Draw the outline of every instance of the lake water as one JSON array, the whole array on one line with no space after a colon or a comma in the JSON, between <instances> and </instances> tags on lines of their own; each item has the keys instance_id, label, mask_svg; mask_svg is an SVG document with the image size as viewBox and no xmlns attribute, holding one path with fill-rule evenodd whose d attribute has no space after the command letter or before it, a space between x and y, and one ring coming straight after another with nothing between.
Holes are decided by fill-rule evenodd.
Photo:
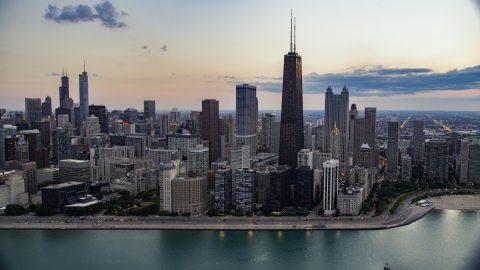
<instances>
[{"instance_id":1,"label":"lake water","mask_svg":"<svg viewBox=\"0 0 480 270\"><path fill-rule=\"evenodd\" d=\"M0 230L0 269L66 269L70 270L101 269L289 269L383 269L386 263L394 270L403 269L465 269L469 264L471 257L480 252L480 211L434 210L422 219L407 226L387 230L357 231L211 231L97 230Z\"/></svg>"}]
</instances>

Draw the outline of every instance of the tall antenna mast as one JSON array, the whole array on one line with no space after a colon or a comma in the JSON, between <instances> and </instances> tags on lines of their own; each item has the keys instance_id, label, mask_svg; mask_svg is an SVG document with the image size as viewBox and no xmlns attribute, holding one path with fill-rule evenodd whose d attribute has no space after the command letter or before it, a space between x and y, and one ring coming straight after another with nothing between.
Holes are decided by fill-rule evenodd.
<instances>
[{"instance_id":1,"label":"tall antenna mast","mask_svg":"<svg viewBox=\"0 0 480 270\"><path fill-rule=\"evenodd\" d=\"M292 8L291 10L291 27L290 31L291 29L290 34L290 52L292 52Z\"/></svg>"},{"instance_id":2,"label":"tall antenna mast","mask_svg":"<svg viewBox=\"0 0 480 270\"><path fill-rule=\"evenodd\" d=\"M84 73L85 71L85 58L84 60Z\"/></svg>"},{"instance_id":3,"label":"tall antenna mast","mask_svg":"<svg viewBox=\"0 0 480 270\"><path fill-rule=\"evenodd\" d=\"M65 76L65 68L63 68L62 71L62 76Z\"/></svg>"},{"instance_id":4,"label":"tall antenna mast","mask_svg":"<svg viewBox=\"0 0 480 270\"><path fill-rule=\"evenodd\" d=\"M296 17L294 17L294 52L296 52Z\"/></svg>"}]
</instances>

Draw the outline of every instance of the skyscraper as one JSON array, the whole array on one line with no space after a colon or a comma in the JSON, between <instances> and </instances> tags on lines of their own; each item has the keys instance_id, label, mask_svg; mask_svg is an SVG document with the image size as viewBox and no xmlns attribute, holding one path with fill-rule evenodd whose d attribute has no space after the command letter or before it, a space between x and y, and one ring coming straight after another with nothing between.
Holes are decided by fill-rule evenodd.
<instances>
[{"instance_id":1,"label":"skyscraper","mask_svg":"<svg viewBox=\"0 0 480 270\"><path fill-rule=\"evenodd\" d=\"M50 95L45 98L45 102L42 103L42 116L48 117L46 116L52 116L52 103Z\"/></svg>"},{"instance_id":2,"label":"skyscraper","mask_svg":"<svg viewBox=\"0 0 480 270\"><path fill-rule=\"evenodd\" d=\"M399 128L399 124L396 115L393 115L388 123L387 132L387 147L386 151L387 161L386 176L386 180L391 181L393 180L396 181L398 176L398 150Z\"/></svg>"},{"instance_id":3,"label":"skyscraper","mask_svg":"<svg viewBox=\"0 0 480 270\"><path fill-rule=\"evenodd\" d=\"M323 197L322 206L326 214L334 214L336 209L337 193L338 188L339 166L339 161L336 159L326 160L323 165L324 169Z\"/></svg>"},{"instance_id":4,"label":"skyscraper","mask_svg":"<svg viewBox=\"0 0 480 270\"><path fill-rule=\"evenodd\" d=\"M423 179L426 181L447 182L448 178L448 148L445 140L441 139L431 139L425 143L425 147L424 166L424 170ZM471 152L471 145L470 150Z\"/></svg>"},{"instance_id":5,"label":"skyscraper","mask_svg":"<svg viewBox=\"0 0 480 270\"><path fill-rule=\"evenodd\" d=\"M422 162L423 160L423 153L424 137L424 133L423 128L424 122L422 118L420 117L416 117L414 121L413 134L413 148L414 146L413 153L413 161L416 162Z\"/></svg>"},{"instance_id":6,"label":"skyscraper","mask_svg":"<svg viewBox=\"0 0 480 270\"><path fill-rule=\"evenodd\" d=\"M262 114L262 119L261 140L260 145L261 147L265 146L269 148L271 148L272 142L272 131L273 131L272 127L272 123L275 122L276 117L276 113L267 113L263 115Z\"/></svg>"},{"instance_id":7,"label":"skyscraper","mask_svg":"<svg viewBox=\"0 0 480 270\"><path fill-rule=\"evenodd\" d=\"M34 121L41 121L42 111L41 99L39 98L25 98L25 112L26 122L29 124Z\"/></svg>"},{"instance_id":8,"label":"skyscraper","mask_svg":"<svg viewBox=\"0 0 480 270\"><path fill-rule=\"evenodd\" d=\"M460 177L460 181L464 183L468 183L468 179L469 161L469 150L470 144L469 140L465 138L461 140L460 149L460 162L459 160L460 166L460 171L459 175Z\"/></svg>"},{"instance_id":9,"label":"skyscraper","mask_svg":"<svg viewBox=\"0 0 480 270\"><path fill-rule=\"evenodd\" d=\"M284 55L283 82L280 132L279 159L279 165L287 165L292 168L296 168L297 162L297 153L304 147L303 124L303 101L302 78L302 58L296 52L296 44L294 41L292 49L292 24L291 22L290 45L290 51Z\"/></svg>"},{"instance_id":10,"label":"skyscraper","mask_svg":"<svg viewBox=\"0 0 480 270\"><path fill-rule=\"evenodd\" d=\"M372 149L375 149L376 129L376 107L365 107L365 137L364 139L367 143Z\"/></svg>"},{"instance_id":11,"label":"skyscraper","mask_svg":"<svg viewBox=\"0 0 480 270\"><path fill-rule=\"evenodd\" d=\"M79 121L80 125L83 121L85 121L88 116L89 104L88 82L88 76L86 71L85 70L85 61L84 63L84 69L83 73L79 75L79 88L80 108L80 117Z\"/></svg>"},{"instance_id":12,"label":"skyscraper","mask_svg":"<svg viewBox=\"0 0 480 270\"><path fill-rule=\"evenodd\" d=\"M304 126L304 145L303 149L308 149L312 150L312 124L310 123L305 123Z\"/></svg>"},{"instance_id":13,"label":"skyscraper","mask_svg":"<svg viewBox=\"0 0 480 270\"><path fill-rule=\"evenodd\" d=\"M210 154L209 163L215 161L221 157L220 148L220 140L218 126L219 128L219 102L214 99L208 99L202 101L202 139L208 141L209 141L209 150Z\"/></svg>"},{"instance_id":14,"label":"skyscraper","mask_svg":"<svg viewBox=\"0 0 480 270\"><path fill-rule=\"evenodd\" d=\"M59 88L59 99L60 107L63 108L69 108L73 107L73 105L70 107L65 107L63 106L64 102L65 99L69 99L70 98L69 93L69 81L68 74L62 73L61 81L61 85Z\"/></svg>"},{"instance_id":15,"label":"skyscraper","mask_svg":"<svg viewBox=\"0 0 480 270\"><path fill-rule=\"evenodd\" d=\"M476 141L470 145L469 150L468 174L468 183L474 183L479 184L480 182L480 142Z\"/></svg>"},{"instance_id":16,"label":"skyscraper","mask_svg":"<svg viewBox=\"0 0 480 270\"><path fill-rule=\"evenodd\" d=\"M109 133L108 120L106 107L103 105L90 105L89 108L89 114L90 116L93 115L97 117L98 117L99 122L100 126L100 132L103 133Z\"/></svg>"},{"instance_id":17,"label":"skyscraper","mask_svg":"<svg viewBox=\"0 0 480 270\"><path fill-rule=\"evenodd\" d=\"M256 95L256 86L251 86L247 84L241 85L236 85L236 108L235 143L238 144L244 143L249 145L250 149L250 156L252 157L256 154L258 142L257 141L258 115L258 101Z\"/></svg>"},{"instance_id":18,"label":"skyscraper","mask_svg":"<svg viewBox=\"0 0 480 270\"><path fill-rule=\"evenodd\" d=\"M181 112L178 111L178 108L172 108L172 112L171 110L170 115L171 123L174 124L181 124Z\"/></svg>"},{"instance_id":19,"label":"skyscraper","mask_svg":"<svg viewBox=\"0 0 480 270\"><path fill-rule=\"evenodd\" d=\"M153 100L145 100L144 103L144 119L145 119L153 118L154 122L156 120L155 105L155 101Z\"/></svg>"},{"instance_id":20,"label":"skyscraper","mask_svg":"<svg viewBox=\"0 0 480 270\"><path fill-rule=\"evenodd\" d=\"M329 86L325 94L325 122L326 146L328 152L332 152L332 148L330 144L332 140L329 138L335 128L337 128L340 136L339 149L340 153L339 160L339 167L340 173L346 173L348 162L348 143L349 121L348 117L349 107L349 93L346 86L343 87L341 94L333 94L333 89Z\"/></svg>"}]
</instances>

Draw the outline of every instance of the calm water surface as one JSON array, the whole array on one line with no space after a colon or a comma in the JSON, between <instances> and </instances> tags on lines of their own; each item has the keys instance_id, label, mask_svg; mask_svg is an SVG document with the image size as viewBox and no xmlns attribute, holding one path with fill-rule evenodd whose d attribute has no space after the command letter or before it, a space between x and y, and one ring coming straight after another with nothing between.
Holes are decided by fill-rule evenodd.
<instances>
[{"instance_id":1,"label":"calm water surface","mask_svg":"<svg viewBox=\"0 0 480 270\"><path fill-rule=\"evenodd\" d=\"M410 225L394 229L370 231L157 231L147 230L113 231L33 230L29 231L13 230L0 230L0 269L90 269L263 269L382 269L386 262L393 270L404 269L465 269L472 255L480 253L477 245L480 241L480 211L465 211L444 210L432 212L422 219Z\"/></svg>"}]
</instances>

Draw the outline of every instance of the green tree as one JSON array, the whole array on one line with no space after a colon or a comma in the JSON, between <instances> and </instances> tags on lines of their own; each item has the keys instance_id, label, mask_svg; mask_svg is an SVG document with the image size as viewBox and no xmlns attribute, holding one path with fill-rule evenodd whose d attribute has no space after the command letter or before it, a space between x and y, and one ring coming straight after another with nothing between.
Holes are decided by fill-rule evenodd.
<instances>
[{"instance_id":1,"label":"green tree","mask_svg":"<svg viewBox=\"0 0 480 270\"><path fill-rule=\"evenodd\" d=\"M325 213L324 209L320 208L319 207L318 214L320 216L321 216Z\"/></svg>"},{"instance_id":2,"label":"green tree","mask_svg":"<svg viewBox=\"0 0 480 270\"><path fill-rule=\"evenodd\" d=\"M38 206L38 205L31 203L33 204L30 204L28 208L28 212L34 212L35 210Z\"/></svg>"},{"instance_id":3,"label":"green tree","mask_svg":"<svg viewBox=\"0 0 480 270\"><path fill-rule=\"evenodd\" d=\"M156 215L158 215L159 209L159 207L157 205L153 204L146 207L149 209L149 214Z\"/></svg>"},{"instance_id":4,"label":"green tree","mask_svg":"<svg viewBox=\"0 0 480 270\"><path fill-rule=\"evenodd\" d=\"M335 214L336 217L340 216L340 212L339 209L336 209Z\"/></svg>"},{"instance_id":5,"label":"green tree","mask_svg":"<svg viewBox=\"0 0 480 270\"><path fill-rule=\"evenodd\" d=\"M264 204L260 209L263 214L265 215L269 215L271 212L271 210L269 204Z\"/></svg>"},{"instance_id":6,"label":"green tree","mask_svg":"<svg viewBox=\"0 0 480 270\"><path fill-rule=\"evenodd\" d=\"M83 208L84 207L68 207L66 212L66 216L82 216L86 213L85 212Z\"/></svg>"},{"instance_id":7,"label":"green tree","mask_svg":"<svg viewBox=\"0 0 480 270\"><path fill-rule=\"evenodd\" d=\"M16 204L10 204L6 206L5 213L8 216L18 216L23 215L27 213L27 211L22 205Z\"/></svg>"},{"instance_id":8,"label":"green tree","mask_svg":"<svg viewBox=\"0 0 480 270\"><path fill-rule=\"evenodd\" d=\"M118 192L119 194L119 195L127 197L131 195L130 194L129 191L123 190Z\"/></svg>"},{"instance_id":9,"label":"green tree","mask_svg":"<svg viewBox=\"0 0 480 270\"><path fill-rule=\"evenodd\" d=\"M98 192L93 195L93 196L99 200L101 200L102 199L104 194L102 192Z\"/></svg>"},{"instance_id":10,"label":"green tree","mask_svg":"<svg viewBox=\"0 0 480 270\"><path fill-rule=\"evenodd\" d=\"M213 216L217 215L217 210L214 208L210 208L207 213L208 216Z\"/></svg>"},{"instance_id":11,"label":"green tree","mask_svg":"<svg viewBox=\"0 0 480 270\"><path fill-rule=\"evenodd\" d=\"M55 210L49 207L43 206L38 206L35 211L35 215L38 216L51 216L55 214Z\"/></svg>"}]
</instances>

